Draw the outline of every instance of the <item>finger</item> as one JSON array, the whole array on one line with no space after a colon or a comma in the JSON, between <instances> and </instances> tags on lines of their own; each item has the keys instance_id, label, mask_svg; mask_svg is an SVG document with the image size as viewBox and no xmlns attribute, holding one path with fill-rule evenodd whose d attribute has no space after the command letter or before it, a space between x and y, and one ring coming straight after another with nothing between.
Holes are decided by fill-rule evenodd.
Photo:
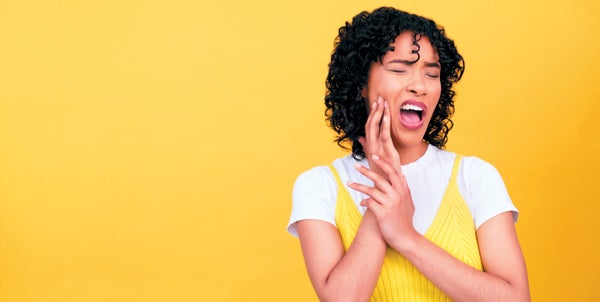
<instances>
[{"instance_id":1,"label":"finger","mask_svg":"<svg viewBox=\"0 0 600 302\"><path fill-rule=\"evenodd\" d=\"M384 109L382 97L379 97L372 107L373 109L368 119L365 127L365 131L366 137L368 142L372 143L376 143L379 139L380 125L383 114L383 109Z\"/></svg>"},{"instance_id":2,"label":"finger","mask_svg":"<svg viewBox=\"0 0 600 302\"><path fill-rule=\"evenodd\" d=\"M365 137L362 136L358 138L359 143L362 145L363 149L366 149L367 147L367 143Z\"/></svg>"},{"instance_id":3,"label":"finger","mask_svg":"<svg viewBox=\"0 0 600 302\"><path fill-rule=\"evenodd\" d=\"M365 135L366 137L360 137L359 140L366 154L369 155L374 148L375 147L368 144L373 142L373 140L371 140L367 141L366 136L367 137L371 137L371 133L368 132L371 127L372 122L374 113L375 113L377 105L376 101L371 104L371 107L364 127Z\"/></svg>"},{"instance_id":4,"label":"finger","mask_svg":"<svg viewBox=\"0 0 600 302\"><path fill-rule=\"evenodd\" d=\"M404 188L404 184L402 181L403 174L399 173L398 169L391 165L384 159L380 158L376 155L372 156L374 164L382 170L386 174L387 178L391 185L395 188L402 189Z\"/></svg>"},{"instance_id":5,"label":"finger","mask_svg":"<svg viewBox=\"0 0 600 302\"><path fill-rule=\"evenodd\" d=\"M384 101L384 111L381 130L380 133L380 139L382 143L384 151L389 162L395 169L399 173L401 173L401 166L399 153L396 150L391 137L391 117L389 105L387 101Z\"/></svg>"},{"instance_id":6,"label":"finger","mask_svg":"<svg viewBox=\"0 0 600 302\"><path fill-rule=\"evenodd\" d=\"M373 181L374 185L373 189L378 191L384 194L387 193L391 193L395 192L395 191L391 184L387 180L384 176L366 167L356 163L355 166L356 170L363 175ZM373 197L372 193L368 193L363 191L360 191L366 194ZM371 188L373 187L368 187Z\"/></svg>"},{"instance_id":7,"label":"finger","mask_svg":"<svg viewBox=\"0 0 600 302\"><path fill-rule=\"evenodd\" d=\"M371 180L376 184L379 182L387 182L385 176L371 169L375 168L376 167L367 168L367 167L357 163L355 163L354 166L357 171ZM380 158L375 155L371 158Z\"/></svg>"},{"instance_id":8,"label":"finger","mask_svg":"<svg viewBox=\"0 0 600 302\"><path fill-rule=\"evenodd\" d=\"M377 201L376 201L371 198L365 198L360 201L360 205L363 206L368 207L369 204L376 203L378 204Z\"/></svg>"},{"instance_id":9,"label":"finger","mask_svg":"<svg viewBox=\"0 0 600 302\"><path fill-rule=\"evenodd\" d=\"M370 104L370 108L367 119L365 126L366 127L370 125L372 120L373 120L373 115L375 114L377 106L377 100L374 101L374 102Z\"/></svg>"},{"instance_id":10,"label":"finger","mask_svg":"<svg viewBox=\"0 0 600 302\"><path fill-rule=\"evenodd\" d=\"M384 101L383 107L382 120L380 130L380 140L384 143L386 143L391 142L390 125L390 118L388 105L387 101Z\"/></svg>"},{"instance_id":11,"label":"finger","mask_svg":"<svg viewBox=\"0 0 600 302\"><path fill-rule=\"evenodd\" d=\"M347 183L348 187L354 190L365 194L374 200L381 204L383 204L384 200L385 194L384 194L376 188L359 183L348 181Z\"/></svg>"}]
</instances>

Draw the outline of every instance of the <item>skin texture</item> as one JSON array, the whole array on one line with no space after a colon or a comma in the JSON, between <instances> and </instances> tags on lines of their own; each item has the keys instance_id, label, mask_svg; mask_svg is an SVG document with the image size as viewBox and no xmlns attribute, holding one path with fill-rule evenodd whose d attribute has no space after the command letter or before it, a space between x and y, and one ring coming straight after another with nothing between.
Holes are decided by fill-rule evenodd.
<instances>
[{"instance_id":1,"label":"skin texture","mask_svg":"<svg viewBox=\"0 0 600 302\"><path fill-rule=\"evenodd\" d=\"M422 139L440 94L439 66L437 53L425 36L420 39L419 61L412 51L413 32L403 32L393 41L394 50L385 54L380 62L374 62L369 71L368 85L363 89L363 96L369 100L370 110L365 127L366 136L359 140L365 150L371 169L357 164L356 169L374 182L374 187L356 183L348 183L350 188L364 193L370 197L360 203L367 208L356 237L349 249L345 252L337 229L329 223L316 220L301 220L296 224L309 276L320 301L368 301L376 285L387 244L403 255L434 284L455 301L529 301L529 290L525 265L513 222L512 214L508 212L500 214L490 219L478 228L477 236L484 272L474 269L455 258L428 240L415 230L412 222L414 207L409 188L401 170L401 165L413 162L425 153L428 145ZM400 107L407 101L415 102L425 107L422 118L424 122L422 127L407 127L401 122Z\"/></svg>"}]
</instances>

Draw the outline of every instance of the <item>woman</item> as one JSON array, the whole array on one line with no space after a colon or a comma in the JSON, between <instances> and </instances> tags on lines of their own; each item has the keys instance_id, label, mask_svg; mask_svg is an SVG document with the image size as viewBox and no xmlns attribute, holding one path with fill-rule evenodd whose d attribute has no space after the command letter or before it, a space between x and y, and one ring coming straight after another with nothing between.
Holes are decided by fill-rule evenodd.
<instances>
[{"instance_id":1,"label":"woman","mask_svg":"<svg viewBox=\"0 0 600 302\"><path fill-rule=\"evenodd\" d=\"M460 79L464 70L464 63L454 44L434 21L384 6L370 13L362 12L339 30L327 77L326 114L331 127L338 133L337 144L351 143L352 155L337 159L331 165L316 167L299 176L294 186L292 212L287 231L299 237L308 273L318 297L324 301L529 301L529 290L525 265L514 227L517 211L509 197L501 177L493 166L475 157L464 157L442 150L453 123L450 119L454 109L452 85Z\"/></svg>"}]
</instances>

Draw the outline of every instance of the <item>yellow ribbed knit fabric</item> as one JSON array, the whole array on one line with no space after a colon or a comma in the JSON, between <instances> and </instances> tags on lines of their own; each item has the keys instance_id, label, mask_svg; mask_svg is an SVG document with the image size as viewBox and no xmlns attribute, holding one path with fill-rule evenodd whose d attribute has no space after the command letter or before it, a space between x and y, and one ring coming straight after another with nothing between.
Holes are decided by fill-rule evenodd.
<instances>
[{"instance_id":1,"label":"yellow ribbed knit fabric","mask_svg":"<svg viewBox=\"0 0 600 302\"><path fill-rule=\"evenodd\" d=\"M456 177L461 158L457 156L455 160L450 180L437 213L431 225L424 236L431 241L465 263L479 270L483 269L478 247L473 219L469 209L459 192ZM399 253L388 246L379 280L370 301L452 301L448 297L423 276L416 268ZM337 182L338 192L335 217L337 226L346 252L356 235L362 216L344 186L335 168L330 165Z\"/></svg>"}]
</instances>

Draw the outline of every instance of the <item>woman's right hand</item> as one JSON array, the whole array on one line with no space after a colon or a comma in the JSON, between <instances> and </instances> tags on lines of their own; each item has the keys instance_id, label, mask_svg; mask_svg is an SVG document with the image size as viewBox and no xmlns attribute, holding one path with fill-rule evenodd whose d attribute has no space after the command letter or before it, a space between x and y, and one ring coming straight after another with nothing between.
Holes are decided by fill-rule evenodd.
<instances>
[{"instance_id":1,"label":"woman's right hand","mask_svg":"<svg viewBox=\"0 0 600 302\"><path fill-rule=\"evenodd\" d=\"M370 109L367 121L365 125L365 137L360 137L358 140L361 144L368 160L370 169L385 177L386 175L373 161L373 155L383 159L401 174L401 168L400 157L394 146L391 136L391 118L388 103L380 95L377 100L371 103Z\"/></svg>"}]
</instances>

